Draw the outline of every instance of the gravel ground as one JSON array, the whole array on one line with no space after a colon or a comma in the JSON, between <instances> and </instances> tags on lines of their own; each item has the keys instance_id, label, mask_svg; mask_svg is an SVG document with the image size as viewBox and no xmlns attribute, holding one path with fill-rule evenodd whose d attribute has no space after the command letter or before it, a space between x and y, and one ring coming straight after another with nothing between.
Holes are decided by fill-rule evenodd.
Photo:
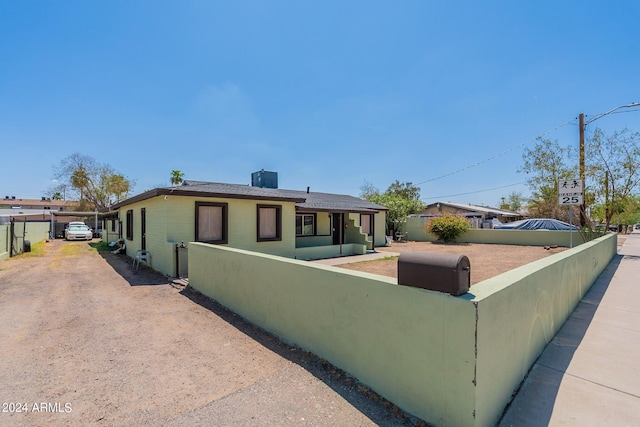
<instances>
[{"instance_id":1,"label":"gravel ground","mask_svg":"<svg viewBox=\"0 0 640 427\"><path fill-rule=\"evenodd\" d=\"M48 242L43 257L17 257L0 263L0 382L0 426L143 426L284 426L289 425L328 426L404 426L421 424L323 360L285 344L210 300L146 268L132 273L129 259L121 255L99 254L85 242Z\"/></svg>"},{"instance_id":2,"label":"gravel ground","mask_svg":"<svg viewBox=\"0 0 640 427\"><path fill-rule=\"evenodd\" d=\"M407 241L409 242L394 242L390 246L375 248L380 252L390 252L401 253L406 251L455 254L468 256L471 267L471 285L521 266L565 250L567 248L547 248L536 246L525 246L490 244L447 244ZM397 277L397 258L374 261L370 261L339 265L339 267L383 275L391 277Z\"/></svg>"}]
</instances>

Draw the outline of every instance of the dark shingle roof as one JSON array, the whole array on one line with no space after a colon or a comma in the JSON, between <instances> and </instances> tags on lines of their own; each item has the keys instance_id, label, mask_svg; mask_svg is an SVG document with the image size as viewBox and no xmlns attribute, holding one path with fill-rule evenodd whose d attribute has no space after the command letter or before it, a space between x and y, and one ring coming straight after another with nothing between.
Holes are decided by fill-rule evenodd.
<instances>
[{"instance_id":1,"label":"dark shingle roof","mask_svg":"<svg viewBox=\"0 0 640 427\"><path fill-rule=\"evenodd\" d=\"M247 185L207 182L203 181L185 180L181 186L159 188L137 195L118 204L113 207L115 209L159 195L177 195L228 198L236 198L258 200L287 201L294 202L299 210L361 212L376 212L380 210L387 210L387 208L353 196L337 194L310 192L256 187Z\"/></svg>"},{"instance_id":2,"label":"dark shingle roof","mask_svg":"<svg viewBox=\"0 0 640 427\"><path fill-rule=\"evenodd\" d=\"M341 211L364 212L376 212L380 210L387 210L386 207L349 195L345 195L325 193L311 192L307 193L302 191L284 190L292 194L305 199L304 202L295 204L301 210Z\"/></svg>"}]
</instances>

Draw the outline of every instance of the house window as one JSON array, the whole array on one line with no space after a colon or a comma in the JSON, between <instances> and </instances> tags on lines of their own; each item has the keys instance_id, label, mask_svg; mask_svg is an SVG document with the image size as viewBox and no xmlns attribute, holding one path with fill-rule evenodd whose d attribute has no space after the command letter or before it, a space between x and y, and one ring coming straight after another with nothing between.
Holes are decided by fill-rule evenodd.
<instances>
[{"instance_id":1,"label":"house window","mask_svg":"<svg viewBox=\"0 0 640 427\"><path fill-rule=\"evenodd\" d=\"M126 223L127 221L126 230L126 236L127 240L133 240L133 210L128 210L126 213Z\"/></svg>"},{"instance_id":2,"label":"house window","mask_svg":"<svg viewBox=\"0 0 640 427\"><path fill-rule=\"evenodd\" d=\"M370 214L361 214L360 219L361 228L363 233L367 235L372 235L372 215Z\"/></svg>"},{"instance_id":3,"label":"house window","mask_svg":"<svg viewBox=\"0 0 640 427\"><path fill-rule=\"evenodd\" d=\"M227 235L228 229L228 204L220 203L196 202L196 206L195 231L196 241L200 242L220 244L226 244L228 241Z\"/></svg>"},{"instance_id":4,"label":"house window","mask_svg":"<svg viewBox=\"0 0 640 427\"><path fill-rule=\"evenodd\" d=\"M257 205L257 241L278 241L282 240L281 230L282 228L282 208L278 205Z\"/></svg>"},{"instance_id":5,"label":"house window","mask_svg":"<svg viewBox=\"0 0 640 427\"><path fill-rule=\"evenodd\" d=\"M296 236L312 236L316 234L315 223L316 225L316 214L296 214Z\"/></svg>"}]
</instances>

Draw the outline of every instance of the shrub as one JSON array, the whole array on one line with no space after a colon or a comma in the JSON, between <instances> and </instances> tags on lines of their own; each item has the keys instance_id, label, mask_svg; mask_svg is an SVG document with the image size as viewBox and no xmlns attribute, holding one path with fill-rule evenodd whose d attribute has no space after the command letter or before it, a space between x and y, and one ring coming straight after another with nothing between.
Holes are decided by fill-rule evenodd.
<instances>
[{"instance_id":1,"label":"shrub","mask_svg":"<svg viewBox=\"0 0 640 427\"><path fill-rule=\"evenodd\" d=\"M442 216L432 218L426 226L424 230L437 236L438 240L446 243L454 240L465 232L469 230L470 226L468 221L465 217L454 215L446 214Z\"/></svg>"}]
</instances>

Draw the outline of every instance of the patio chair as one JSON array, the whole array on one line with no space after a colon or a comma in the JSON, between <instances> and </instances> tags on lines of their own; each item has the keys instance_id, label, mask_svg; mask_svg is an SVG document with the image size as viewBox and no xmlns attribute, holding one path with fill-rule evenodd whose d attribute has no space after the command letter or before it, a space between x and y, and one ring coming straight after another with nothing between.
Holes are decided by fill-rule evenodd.
<instances>
[{"instance_id":1,"label":"patio chair","mask_svg":"<svg viewBox=\"0 0 640 427\"><path fill-rule=\"evenodd\" d=\"M142 261L144 261L147 266L150 266L151 254L151 252L147 250L137 250L134 257L133 266L134 269L137 270L139 269L141 260Z\"/></svg>"}]
</instances>

